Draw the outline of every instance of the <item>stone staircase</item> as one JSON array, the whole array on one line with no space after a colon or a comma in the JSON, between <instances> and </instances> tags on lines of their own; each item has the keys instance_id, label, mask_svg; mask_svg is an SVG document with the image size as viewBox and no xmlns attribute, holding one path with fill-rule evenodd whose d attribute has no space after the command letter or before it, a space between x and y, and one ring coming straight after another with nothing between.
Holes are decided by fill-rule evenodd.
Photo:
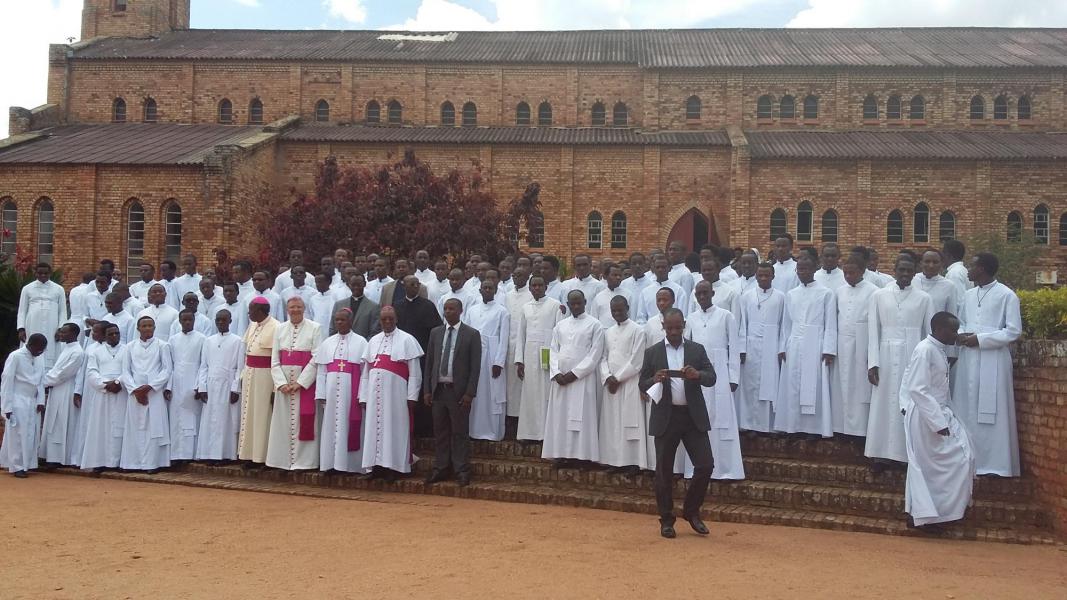
<instances>
[{"instance_id":1,"label":"stone staircase","mask_svg":"<svg viewBox=\"0 0 1067 600\"><path fill-rule=\"evenodd\" d=\"M714 522L783 525L898 535L922 535L908 528L903 510L904 470L891 470L873 474L862 457L862 439L805 440L794 437L761 435L742 439L747 480L734 482L713 481L703 517ZM421 480L430 467L431 440L417 440L415 452L422 457L413 476L389 485L379 480L364 481L350 475L313 472L287 472L271 469L244 471L236 466L184 465L156 475L111 472L102 474L107 478L324 497L359 497L353 490L375 490L489 500L579 507L656 514L651 473L642 473L631 477L600 470L555 469L551 463L540 459L540 444L523 445L516 442L473 442L472 454L473 484L463 489L450 482L427 486ZM952 526L945 538L1025 543L1055 543L1049 513L1033 500L1033 480L982 477L976 482L974 502L963 523ZM676 499L680 500L687 482L676 481ZM82 473L72 469L61 469L66 473Z\"/></svg>"}]
</instances>

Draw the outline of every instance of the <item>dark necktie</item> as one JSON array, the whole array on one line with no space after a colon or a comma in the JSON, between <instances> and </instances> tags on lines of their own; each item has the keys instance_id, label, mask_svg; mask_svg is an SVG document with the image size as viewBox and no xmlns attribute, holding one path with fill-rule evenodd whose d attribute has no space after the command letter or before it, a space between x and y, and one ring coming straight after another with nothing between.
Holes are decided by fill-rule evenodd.
<instances>
[{"instance_id":1,"label":"dark necktie","mask_svg":"<svg viewBox=\"0 0 1067 600\"><path fill-rule=\"evenodd\" d=\"M450 375L449 365L449 356L452 348L453 340L454 327L450 326L446 335L445 345L444 345L440 369L439 370L439 376L446 377Z\"/></svg>"}]
</instances>

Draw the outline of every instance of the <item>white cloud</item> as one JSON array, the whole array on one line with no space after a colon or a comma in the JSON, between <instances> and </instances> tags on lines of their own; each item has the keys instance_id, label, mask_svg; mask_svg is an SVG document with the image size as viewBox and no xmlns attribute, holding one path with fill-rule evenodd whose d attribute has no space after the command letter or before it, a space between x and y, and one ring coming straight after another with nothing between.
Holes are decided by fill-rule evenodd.
<instances>
[{"instance_id":1,"label":"white cloud","mask_svg":"<svg viewBox=\"0 0 1067 600\"><path fill-rule=\"evenodd\" d=\"M18 8L3 9L7 16L0 19L0 56L5 57L0 68L0 109L4 110L0 118L0 137L7 137L8 122L7 108L13 106L33 108L45 103L47 97L48 43L66 43L71 36L76 39L80 36L82 0L36 0L32 2L20 2Z\"/></svg>"},{"instance_id":2,"label":"white cloud","mask_svg":"<svg viewBox=\"0 0 1067 600\"><path fill-rule=\"evenodd\" d=\"M254 8L258 8L262 6L259 0L232 0L237 3L244 6Z\"/></svg>"},{"instance_id":3,"label":"white cloud","mask_svg":"<svg viewBox=\"0 0 1067 600\"><path fill-rule=\"evenodd\" d=\"M787 27L920 27L938 26L1037 27L1062 27L1067 25L1067 3L1030 0L1007 2L996 0L897 0L890 2L875 0L808 0L808 7L797 13L788 23Z\"/></svg>"},{"instance_id":4,"label":"white cloud","mask_svg":"<svg viewBox=\"0 0 1067 600\"><path fill-rule=\"evenodd\" d=\"M323 6L327 9L330 16L335 18L339 18L354 24L361 24L366 20L367 12L362 0L323 0Z\"/></svg>"}]
</instances>

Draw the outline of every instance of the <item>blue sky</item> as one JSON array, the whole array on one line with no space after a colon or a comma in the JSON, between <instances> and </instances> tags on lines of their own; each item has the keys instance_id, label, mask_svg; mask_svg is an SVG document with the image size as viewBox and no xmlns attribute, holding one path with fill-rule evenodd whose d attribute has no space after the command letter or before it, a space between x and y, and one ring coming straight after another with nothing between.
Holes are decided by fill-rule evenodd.
<instances>
[{"instance_id":1,"label":"blue sky","mask_svg":"<svg viewBox=\"0 0 1067 600\"><path fill-rule=\"evenodd\" d=\"M405 29L426 31L740 27L860 27L947 26L1067 27L1067 0L824 0L192 0L192 28L276 29ZM82 0L0 0L0 108L15 106L32 108L45 103L48 44L79 38ZM0 138L7 136L7 119L0 119Z\"/></svg>"}]
</instances>

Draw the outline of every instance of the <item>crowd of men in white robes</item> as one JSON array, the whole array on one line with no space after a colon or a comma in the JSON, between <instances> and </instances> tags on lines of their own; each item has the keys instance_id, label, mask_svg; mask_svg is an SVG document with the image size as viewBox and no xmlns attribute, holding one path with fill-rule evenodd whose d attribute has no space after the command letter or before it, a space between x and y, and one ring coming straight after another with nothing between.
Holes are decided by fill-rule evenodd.
<instances>
[{"instance_id":1,"label":"crowd of men in white robes","mask_svg":"<svg viewBox=\"0 0 1067 600\"><path fill-rule=\"evenodd\" d=\"M162 263L158 280L152 264L140 265L138 281L128 284L109 259L66 295L44 264L21 294L18 328L25 345L8 359L0 392L7 428L0 463L22 477L41 460L51 464L153 471L182 460L243 461L247 467L335 470L391 478L410 471L427 333L443 316L446 301L458 299L462 320L482 337L480 375L469 416L472 439L541 441L543 457L563 466L605 465L626 474L654 468L654 445L647 428L650 407L637 385L644 349L664 339L661 313L675 307L686 315L685 337L704 346L718 376L715 386L704 389L717 479L744 479L740 440L742 432L864 436L874 470L907 463L909 508L919 525L960 518L973 474L1020 475L1009 346L1022 332L1018 298L996 279L997 257L980 253L965 264L962 244L895 257L892 274L880 273L874 250L856 246L844 257L835 243L794 253L790 235L776 239L771 257L708 246L690 255L681 243L621 262L579 254L572 261L573 276L562 281L558 258L537 254L509 256L495 266L476 255L454 265L420 250L411 261L337 251L308 272L302 251L294 250L278 276L240 260L233 265L231 282L200 271L195 256ZM675 471L692 476L692 465L680 450Z\"/></svg>"}]
</instances>

